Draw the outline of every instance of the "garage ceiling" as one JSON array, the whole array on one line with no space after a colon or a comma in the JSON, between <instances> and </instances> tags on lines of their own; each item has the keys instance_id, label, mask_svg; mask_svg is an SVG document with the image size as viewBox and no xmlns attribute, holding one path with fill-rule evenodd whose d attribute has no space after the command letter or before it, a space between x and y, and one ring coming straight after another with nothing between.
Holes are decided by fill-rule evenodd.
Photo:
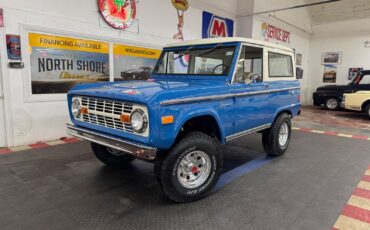
<instances>
[{"instance_id":1,"label":"garage ceiling","mask_svg":"<svg viewBox=\"0 0 370 230\"><path fill-rule=\"evenodd\" d=\"M307 8L312 18L312 23L317 25L318 24L330 23L331 22L349 20L366 18L370 18L370 0L341 0L341 1L320 5L309 7ZM305 3L310 4L308 3L320 2L317 0L305 0Z\"/></svg>"}]
</instances>

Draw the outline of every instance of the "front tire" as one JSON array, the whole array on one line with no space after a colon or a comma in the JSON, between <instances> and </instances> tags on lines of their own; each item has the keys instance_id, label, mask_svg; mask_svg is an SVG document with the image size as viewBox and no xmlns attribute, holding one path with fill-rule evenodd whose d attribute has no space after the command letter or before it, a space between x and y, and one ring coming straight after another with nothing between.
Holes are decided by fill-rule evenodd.
<instances>
[{"instance_id":1,"label":"front tire","mask_svg":"<svg viewBox=\"0 0 370 230\"><path fill-rule=\"evenodd\" d=\"M339 110L340 106L340 103L338 98L330 97L332 98L327 98L325 101L325 108L328 110L334 111Z\"/></svg>"},{"instance_id":2,"label":"front tire","mask_svg":"<svg viewBox=\"0 0 370 230\"><path fill-rule=\"evenodd\" d=\"M123 152L106 147L95 143L91 143L91 148L96 157L102 162L108 166L118 168L126 166L132 161L136 158L130 155Z\"/></svg>"},{"instance_id":3,"label":"front tire","mask_svg":"<svg viewBox=\"0 0 370 230\"><path fill-rule=\"evenodd\" d=\"M201 132L192 132L187 135L176 144L161 161L156 161L157 174L160 183L166 195L172 200L176 202L188 202L197 200L207 196L216 184L222 171L223 163L223 158L220 145L217 140Z\"/></svg>"},{"instance_id":4,"label":"front tire","mask_svg":"<svg viewBox=\"0 0 370 230\"><path fill-rule=\"evenodd\" d=\"M271 128L268 129L262 132L262 140L264 149L266 153L272 156L280 156L284 154L289 146L291 134L291 122L290 115L283 113L276 119Z\"/></svg>"}]
</instances>

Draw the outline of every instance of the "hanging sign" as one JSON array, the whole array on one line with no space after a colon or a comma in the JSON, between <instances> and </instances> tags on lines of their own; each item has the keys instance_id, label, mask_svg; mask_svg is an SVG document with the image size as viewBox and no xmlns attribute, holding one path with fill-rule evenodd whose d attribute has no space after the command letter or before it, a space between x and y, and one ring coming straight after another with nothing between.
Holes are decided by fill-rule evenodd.
<instances>
[{"instance_id":1,"label":"hanging sign","mask_svg":"<svg viewBox=\"0 0 370 230\"><path fill-rule=\"evenodd\" d=\"M211 13L204 11L203 12L203 17L202 34L202 38L207 38L228 37L232 37L233 35L234 25L234 21L230 19L217 16Z\"/></svg>"},{"instance_id":2,"label":"hanging sign","mask_svg":"<svg viewBox=\"0 0 370 230\"><path fill-rule=\"evenodd\" d=\"M172 3L177 10L181 11L185 11L189 8L189 4L187 0L171 0L172 2Z\"/></svg>"},{"instance_id":3,"label":"hanging sign","mask_svg":"<svg viewBox=\"0 0 370 230\"><path fill-rule=\"evenodd\" d=\"M102 16L108 24L114 28L124 30L130 27L133 23L136 17L136 0L98 0L99 9Z\"/></svg>"},{"instance_id":4,"label":"hanging sign","mask_svg":"<svg viewBox=\"0 0 370 230\"><path fill-rule=\"evenodd\" d=\"M267 23L263 23L262 26L262 36L263 36L265 41L271 41L273 40L289 44L290 42L291 33L290 32L275 26Z\"/></svg>"}]
</instances>

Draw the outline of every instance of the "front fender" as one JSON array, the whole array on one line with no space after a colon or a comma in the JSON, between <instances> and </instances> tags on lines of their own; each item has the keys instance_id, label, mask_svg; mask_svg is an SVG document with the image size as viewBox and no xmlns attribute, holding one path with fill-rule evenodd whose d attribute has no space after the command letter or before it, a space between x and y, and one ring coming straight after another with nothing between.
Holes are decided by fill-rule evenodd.
<instances>
[{"instance_id":1,"label":"front fender","mask_svg":"<svg viewBox=\"0 0 370 230\"><path fill-rule=\"evenodd\" d=\"M182 107L181 109L175 108L177 107L168 108L162 111L161 116L174 115L174 123L166 125L162 125L160 129L160 137L161 141L157 142L160 144L159 148L165 150L171 148L175 142L177 137L185 123L191 119L202 116L212 116L215 120L218 126L220 132L221 138L221 142L224 143L225 138L225 134L222 128L221 124L220 119L217 112L213 108L194 109L190 106L187 106L187 110Z\"/></svg>"}]
</instances>

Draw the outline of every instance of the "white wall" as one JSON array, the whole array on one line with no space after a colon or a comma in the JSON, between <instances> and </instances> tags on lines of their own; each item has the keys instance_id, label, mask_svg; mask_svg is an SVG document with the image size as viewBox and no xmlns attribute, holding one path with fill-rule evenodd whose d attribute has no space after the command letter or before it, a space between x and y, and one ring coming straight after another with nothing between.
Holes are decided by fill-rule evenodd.
<instances>
[{"instance_id":1,"label":"white wall","mask_svg":"<svg viewBox=\"0 0 370 230\"><path fill-rule=\"evenodd\" d=\"M264 40L262 33L262 29L261 25L266 22L266 23L271 24L287 31L291 32L290 44L272 40L269 42L272 42L288 46L296 50L296 52L302 54L302 67L304 71L303 79L300 81L302 85L302 103L305 104L310 103L310 98L312 97L309 91L309 81L311 73L309 67L310 46L311 26L311 20L308 12L306 8L300 8L302 9L290 10L273 13L274 16L286 22L284 23L266 14L253 16L253 38L256 39ZM259 0L254 2L254 12L258 12L281 8L292 5L292 1L288 0L273 1L269 0ZM302 0L298 0L293 3L297 5L305 3ZM295 26L288 25L287 23L294 25Z\"/></svg>"},{"instance_id":2,"label":"white wall","mask_svg":"<svg viewBox=\"0 0 370 230\"><path fill-rule=\"evenodd\" d=\"M129 32L114 30L105 23L98 12L97 0L47 0L34 0L30 1L20 0L0 0L0 8L4 9L5 30L6 34L21 34L25 24L47 29L54 29L63 33L94 39L139 42L151 46L159 47L171 41L173 34L177 32L177 13L170 0L139 0L137 16L140 22L132 27ZM52 140L65 136L65 124L68 120L66 101L48 101L47 97L43 102L28 102L24 85L26 84L28 63L26 61L24 69L3 69L3 77L7 79L4 88L9 89L5 95L6 99L11 102L6 112L10 129L7 134L9 146L34 143L38 141ZM189 0L190 6L189 10L185 12L185 20L184 31L185 39L201 38L202 11L206 10L219 15L230 18L235 20L237 5L237 1L223 1L219 0L216 2ZM1 51L4 55L6 51L3 41ZM23 47L22 52L27 56L27 47ZM23 33L21 38L24 42Z\"/></svg>"},{"instance_id":3,"label":"white wall","mask_svg":"<svg viewBox=\"0 0 370 230\"><path fill-rule=\"evenodd\" d=\"M363 19L361 20L357 20L338 22L329 24L317 25L313 27L314 35L312 36L310 57L311 81L309 82L310 88L313 92L318 86L328 84L323 82L323 76L324 68L321 64L321 55L323 52L342 51L343 55L342 64L338 65L337 74L337 84L348 84L348 69L352 67L362 67L365 69L370 69L370 48L364 48L364 42L370 40L370 27L369 29L370 19Z\"/></svg>"}]
</instances>

